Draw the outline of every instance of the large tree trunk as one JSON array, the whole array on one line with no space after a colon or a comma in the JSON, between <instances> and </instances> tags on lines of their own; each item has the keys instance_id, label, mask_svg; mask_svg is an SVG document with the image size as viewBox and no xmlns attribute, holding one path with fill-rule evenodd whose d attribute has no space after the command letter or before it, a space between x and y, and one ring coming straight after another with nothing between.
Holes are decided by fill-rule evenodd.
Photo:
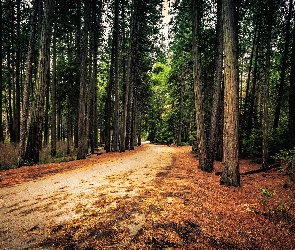
<instances>
[{"instance_id":1,"label":"large tree trunk","mask_svg":"<svg viewBox=\"0 0 295 250\"><path fill-rule=\"evenodd\" d=\"M204 97L203 84L201 80L201 64L199 44L200 36L199 37L200 16L199 9L201 4L202 4L200 0L194 0L193 3L193 49L194 71L193 69L194 77L194 82L195 104L196 114L197 132L198 154L199 164L199 168L204 171L210 172L213 170L213 166L209 164L208 152L206 142L205 120L204 117L205 113L204 108Z\"/></svg>"},{"instance_id":2,"label":"large tree trunk","mask_svg":"<svg viewBox=\"0 0 295 250\"><path fill-rule=\"evenodd\" d=\"M13 120L13 126L14 140L15 142L19 142L20 138L20 99L21 81L20 83L21 75L21 70L20 66L21 60L21 45L20 24L21 20L20 16L21 12L20 7L20 0L17 0L17 27L16 25L17 33L17 39L16 62L15 83L15 98Z\"/></svg>"},{"instance_id":3,"label":"large tree trunk","mask_svg":"<svg viewBox=\"0 0 295 250\"><path fill-rule=\"evenodd\" d=\"M220 121L220 113L222 112L221 103L221 89L222 85L223 57L223 43L222 20L222 0L217 0L217 24L216 28L217 44L216 59L214 88L212 105L211 118L211 126L210 133L208 151L209 149L209 164L213 170L213 164L217 154L219 142L218 135L219 127L223 125Z\"/></svg>"},{"instance_id":4,"label":"large tree trunk","mask_svg":"<svg viewBox=\"0 0 295 250\"><path fill-rule=\"evenodd\" d=\"M33 3L32 11L30 28L30 32L28 48L26 64L26 75L23 92L23 97L21 117L20 130L20 139L19 150L18 163L18 167L21 167L24 163L26 144L28 130L27 128L29 112L30 104L29 100L30 98L30 91L32 83L32 66L34 45L34 38L35 40L37 29L36 31L37 18L39 10L40 0L35 0Z\"/></svg>"},{"instance_id":5,"label":"large tree trunk","mask_svg":"<svg viewBox=\"0 0 295 250\"><path fill-rule=\"evenodd\" d=\"M123 152L128 149L132 146L131 137L132 118L133 96L135 73L136 64L135 66L136 44L136 34L137 14L138 16L137 10L138 2L137 0L133 0L132 3L133 10L131 16L130 36L130 40L128 54L128 63L126 77L125 99L124 102L124 109L122 129L122 134L121 151Z\"/></svg>"},{"instance_id":6,"label":"large tree trunk","mask_svg":"<svg viewBox=\"0 0 295 250\"><path fill-rule=\"evenodd\" d=\"M224 112L223 148L223 169L220 181L221 184L229 186L240 186L239 159L238 134L238 118L239 114L238 107L238 90L239 86L238 81L238 72L237 49L237 41L236 30L237 26L235 20L235 11L234 0L222 0L223 10L223 29L224 39L225 71L224 69L225 75Z\"/></svg>"},{"instance_id":7,"label":"large tree trunk","mask_svg":"<svg viewBox=\"0 0 295 250\"><path fill-rule=\"evenodd\" d=\"M290 83L289 103L289 146L290 148L294 148L295 146L295 100L294 102L295 94L295 25L294 23L293 32L293 40L292 49L291 64Z\"/></svg>"},{"instance_id":8,"label":"large tree trunk","mask_svg":"<svg viewBox=\"0 0 295 250\"><path fill-rule=\"evenodd\" d=\"M114 38L114 92L115 96L114 105L114 119L113 123L114 127L113 134L113 145L112 147L115 152L119 151L119 127L120 129L119 122L120 122L119 117L119 0L115 0L115 10L113 40Z\"/></svg>"},{"instance_id":9,"label":"large tree trunk","mask_svg":"<svg viewBox=\"0 0 295 250\"><path fill-rule=\"evenodd\" d=\"M82 47L81 51L82 51L81 57L80 68L80 85L79 108L78 131L78 142L77 159L85 159L87 155L88 151L88 147L87 140L88 136L87 131L87 115L86 111L87 101L87 90L88 86L87 81L87 68L88 44L89 22L90 8L91 4L90 0L85 0L84 19L84 25L82 35Z\"/></svg>"},{"instance_id":10,"label":"large tree trunk","mask_svg":"<svg viewBox=\"0 0 295 250\"><path fill-rule=\"evenodd\" d=\"M42 28L40 40L39 58L37 74L35 92L36 90L36 96L33 105L29 135L29 139L27 147L25 156L25 160L26 160L32 163L39 163L39 154L42 148L42 135L43 123L44 111L45 99L49 83L50 75L49 77L50 59L50 45L52 29L52 16L53 12L54 0L47 0L44 9L44 15L42 24Z\"/></svg>"},{"instance_id":11,"label":"large tree trunk","mask_svg":"<svg viewBox=\"0 0 295 250\"><path fill-rule=\"evenodd\" d=\"M3 58L2 47L3 46L2 41L2 35L3 37L2 30L2 0L0 3L0 37L0 58L1 62L0 67L0 142L2 142L4 141L3 128L2 111L2 104L3 106L2 99L2 92L3 88L2 81L2 75L3 69L2 62Z\"/></svg>"}]
</instances>

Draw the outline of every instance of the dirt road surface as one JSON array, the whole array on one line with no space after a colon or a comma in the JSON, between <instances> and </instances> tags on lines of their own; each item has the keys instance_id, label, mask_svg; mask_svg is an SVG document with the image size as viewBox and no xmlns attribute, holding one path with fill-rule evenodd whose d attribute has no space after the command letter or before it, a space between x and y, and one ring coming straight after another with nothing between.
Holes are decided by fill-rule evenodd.
<instances>
[{"instance_id":1,"label":"dirt road surface","mask_svg":"<svg viewBox=\"0 0 295 250\"><path fill-rule=\"evenodd\" d=\"M67 171L32 181L26 182L9 187L4 187L0 189L0 249L36 249L35 243L42 240L46 235L37 232L46 232L45 228L49 225L59 224L79 217L84 211L91 208L93 204L101 197L109 196L123 199L126 195L130 196L134 196L147 187L150 181L154 179L156 175L164 171L172 164L175 148L171 147L155 145L148 145L145 150L136 153L129 156L106 162L98 162L94 166ZM141 227L141 222L127 226L131 233L135 234ZM140 214L137 221L144 221Z\"/></svg>"}]
</instances>

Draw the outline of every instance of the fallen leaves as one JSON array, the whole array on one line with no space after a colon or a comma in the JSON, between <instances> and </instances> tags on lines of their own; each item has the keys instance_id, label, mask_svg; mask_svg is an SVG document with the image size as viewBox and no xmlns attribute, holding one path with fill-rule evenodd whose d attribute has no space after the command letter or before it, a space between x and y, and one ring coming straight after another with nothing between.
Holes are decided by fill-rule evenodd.
<instances>
[{"instance_id":1,"label":"fallen leaves","mask_svg":"<svg viewBox=\"0 0 295 250\"><path fill-rule=\"evenodd\" d=\"M236 188L220 186L218 175L203 172L198 169L198 161L190 151L190 147L175 148L174 163L165 170L158 172L155 179L140 187L132 186L125 174L113 176L112 182L117 183L119 191L120 185L124 185L133 195L111 192L99 195L102 190L97 190L97 198L91 207L81 204L77 206L76 211L80 216L75 219L64 222L59 225L52 225L47 228L48 237L35 245L44 248L67 249L294 249L295 229L294 183L290 181L288 176L276 170L246 175L241 175L241 187ZM269 210L266 211L261 201L262 197L261 191L263 187L276 192L267 202ZM259 168L259 165L249 160L241 160L241 172L245 173ZM216 172L220 171L221 163L216 162L215 167ZM91 158L79 163L91 165ZM115 160L120 155L116 155L111 159Z\"/></svg>"}]
</instances>

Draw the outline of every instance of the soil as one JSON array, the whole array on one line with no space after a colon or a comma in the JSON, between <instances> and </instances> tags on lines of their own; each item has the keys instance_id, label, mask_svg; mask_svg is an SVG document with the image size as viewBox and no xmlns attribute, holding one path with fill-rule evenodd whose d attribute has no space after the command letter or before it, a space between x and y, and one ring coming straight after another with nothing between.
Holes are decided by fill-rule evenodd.
<instances>
[{"instance_id":1,"label":"soil","mask_svg":"<svg viewBox=\"0 0 295 250\"><path fill-rule=\"evenodd\" d=\"M215 162L214 173L206 173L198 170L198 160L191 152L191 147L173 147L146 144L132 151L94 155L84 160L55 164L38 165L0 172L0 249L295 249L295 185L285 173L284 166L264 172L254 171L260 168L259 164L250 160L240 160L241 186L237 188L221 186L219 182L222 166L221 162Z\"/></svg>"}]
</instances>

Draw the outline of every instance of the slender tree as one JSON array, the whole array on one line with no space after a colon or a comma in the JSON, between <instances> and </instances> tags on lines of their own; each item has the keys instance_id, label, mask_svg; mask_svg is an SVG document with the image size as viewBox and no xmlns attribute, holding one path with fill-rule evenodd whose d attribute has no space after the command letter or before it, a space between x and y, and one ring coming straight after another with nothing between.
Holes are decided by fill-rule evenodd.
<instances>
[{"instance_id":1,"label":"slender tree","mask_svg":"<svg viewBox=\"0 0 295 250\"><path fill-rule=\"evenodd\" d=\"M223 141L223 169L220 181L221 184L229 186L240 186L239 159L238 134L238 116L239 118L238 103L238 72L237 49L237 42L236 29L237 27L235 17L235 0L222 0L223 12L223 25L224 47L224 57L225 55L224 64L225 83L224 96L224 118Z\"/></svg>"},{"instance_id":2,"label":"slender tree","mask_svg":"<svg viewBox=\"0 0 295 250\"><path fill-rule=\"evenodd\" d=\"M87 66L88 48L89 26L90 8L91 4L91 0L84 0L84 25L82 33L81 52L82 52L81 56L80 71L80 85L79 108L78 131L78 142L77 159L85 159L87 155L88 147L87 140L88 136L87 129L87 112L86 108L87 102L87 91L88 87L87 80Z\"/></svg>"},{"instance_id":3,"label":"slender tree","mask_svg":"<svg viewBox=\"0 0 295 250\"><path fill-rule=\"evenodd\" d=\"M56 116L57 112L56 111L57 107L56 98L56 92L57 78L56 73L57 53L57 35L56 26L53 32L53 40L52 53L53 57L52 64L52 70L51 91L51 110L52 108L51 117L51 156L55 157L56 155L56 150L57 138L56 129L57 125Z\"/></svg>"}]
</instances>

